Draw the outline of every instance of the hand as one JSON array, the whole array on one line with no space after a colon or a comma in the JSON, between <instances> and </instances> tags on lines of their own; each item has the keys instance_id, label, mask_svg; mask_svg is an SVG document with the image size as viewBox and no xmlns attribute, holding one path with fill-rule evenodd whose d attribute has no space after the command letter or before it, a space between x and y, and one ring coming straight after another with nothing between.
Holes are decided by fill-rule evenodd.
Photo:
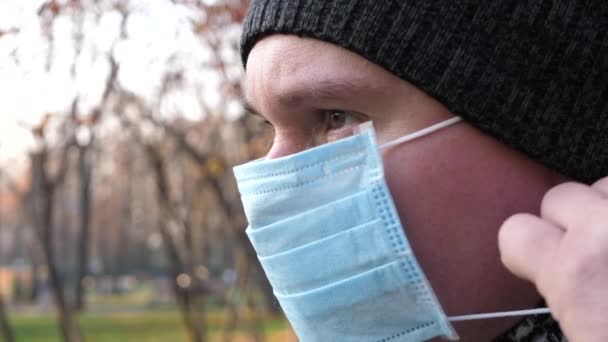
<instances>
[{"instance_id":1,"label":"hand","mask_svg":"<svg viewBox=\"0 0 608 342\"><path fill-rule=\"evenodd\" d=\"M608 342L608 176L589 186L578 183L566 183L558 185L546 193L542 201L540 217L529 214L517 214L504 221L499 233L499 245L502 261L509 270L518 276L532 281L545 299L554 318L558 320L563 331L571 342Z\"/></svg>"}]
</instances>

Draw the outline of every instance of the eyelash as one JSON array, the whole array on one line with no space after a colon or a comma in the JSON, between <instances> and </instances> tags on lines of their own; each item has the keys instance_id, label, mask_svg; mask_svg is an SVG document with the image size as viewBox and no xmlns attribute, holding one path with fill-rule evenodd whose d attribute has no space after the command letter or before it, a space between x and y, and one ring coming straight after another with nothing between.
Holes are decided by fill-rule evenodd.
<instances>
[{"instance_id":1,"label":"eyelash","mask_svg":"<svg viewBox=\"0 0 608 342\"><path fill-rule=\"evenodd\" d=\"M317 128L325 132L329 136L339 136L349 133L345 133L348 129L352 129L352 125L360 123L366 121L365 117L361 114L345 110L331 109L333 110L323 110L319 111L318 124ZM333 124L332 119L336 119L331 116L338 113L343 114L346 116L343 118L344 122L339 123L340 127L333 128L332 125ZM268 120L263 118L264 126L266 127L270 127L274 132L275 126Z\"/></svg>"},{"instance_id":2,"label":"eyelash","mask_svg":"<svg viewBox=\"0 0 608 342\"><path fill-rule=\"evenodd\" d=\"M343 110L330 110L323 112L324 118L324 123L327 131L337 131L351 127L352 125L361 123L367 120L365 116L361 114L349 111ZM335 123L331 120L343 120L337 124L341 127L334 128L330 127ZM335 114L342 114L345 116L341 118L331 117Z\"/></svg>"}]
</instances>

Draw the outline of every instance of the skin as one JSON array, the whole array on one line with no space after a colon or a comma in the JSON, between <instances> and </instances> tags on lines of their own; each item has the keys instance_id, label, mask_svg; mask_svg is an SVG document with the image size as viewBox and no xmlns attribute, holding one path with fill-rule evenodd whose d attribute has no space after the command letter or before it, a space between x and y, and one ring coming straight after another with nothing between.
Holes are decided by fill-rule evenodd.
<instances>
[{"instance_id":1,"label":"skin","mask_svg":"<svg viewBox=\"0 0 608 342\"><path fill-rule=\"evenodd\" d=\"M564 183L550 190L543 198L540 215L518 214L511 217L502 226L499 237L501 254L504 263L514 273L535 283L540 292L545 296L554 316L559 322L564 332L572 342L583 341L599 342L608 340L608 257L608 176L596 182L591 187L578 183Z\"/></svg>"},{"instance_id":2,"label":"skin","mask_svg":"<svg viewBox=\"0 0 608 342\"><path fill-rule=\"evenodd\" d=\"M447 314L457 315L533 308L542 298L534 285L513 275L501 262L497 237L502 223L516 213L525 212L537 218L544 193L566 180L465 123L460 123L422 138L397 146L384 153L383 159L387 181L409 240L419 261ZM444 106L418 89L358 55L337 46L317 40L285 35L271 35L255 45L248 58L245 88L250 107L264 117L274 128L274 139L267 158L286 156L350 134L357 123L372 120L380 143L411 133L454 116ZM463 341L487 341L513 326L520 317L455 323L455 328ZM508 221L501 247L511 256L512 245L524 239L525 232L511 233L509 227L519 224ZM536 279L517 267L527 263L526 258L504 257L514 273L532 281ZM343 120L334 120L336 111Z\"/></svg>"}]
</instances>

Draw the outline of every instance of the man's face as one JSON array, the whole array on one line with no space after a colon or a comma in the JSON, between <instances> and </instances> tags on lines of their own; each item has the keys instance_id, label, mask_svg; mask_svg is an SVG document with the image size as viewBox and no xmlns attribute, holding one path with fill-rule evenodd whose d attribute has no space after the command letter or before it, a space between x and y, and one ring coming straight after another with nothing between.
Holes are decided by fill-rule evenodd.
<instances>
[{"instance_id":1,"label":"man's face","mask_svg":"<svg viewBox=\"0 0 608 342\"><path fill-rule=\"evenodd\" d=\"M497 244L497 233L502 221L516 212L538 212L542 194L560 180L554 174L465 123L460 123L419 139L397 146L384 154L383 159L387 181L412 248L447 314L454 315L532 308L540 299L533 287L511 275L500 262ZM245 85L248 102L274 126L275 136L267 158L275 158L299 152L311 147L350 135L357 124L372 120L379 144L410 133L454 116L444 106L413 86L354 53L331 44L315 40L275 34L257 43L249 55ZM463 340L485 341L499 334L519 319L513 318L463 323L455 327Z\"/></svg>"}]
</instances>

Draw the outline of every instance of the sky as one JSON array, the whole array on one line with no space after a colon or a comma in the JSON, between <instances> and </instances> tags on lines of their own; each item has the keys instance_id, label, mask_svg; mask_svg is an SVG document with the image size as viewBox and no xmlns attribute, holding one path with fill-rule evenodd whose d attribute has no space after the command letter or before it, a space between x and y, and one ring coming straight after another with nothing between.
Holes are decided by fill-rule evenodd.
<instances>
[{"instance_id":1,"label":"sky","mask_svg":"<svg viewBox=\"0 0 608 342\"><path fill-rule=\"evenodd\" d=\"M19 150L29 142L22 129L18 126L18 121L31 122L36 120L35 112L40 112L42 103L48 103L50 99L43 90L48 87L45 80L39 79L36 83L31 80L37 74L21 72L10 56L11 52L20 46L23 56L29 56L32 66L37 56L42 55L39 49L37 35L33 27L37 22L36 9L41 1L16 1L0 0L0 30L5 31L15 28L22 28L18 35L7 35L0 38L0 164L5 164ZM28 92L46 94L35 101L28 99ZM21 103L27 103L27 106L20 106Z\"/></svg>"},{"instance_id":2,"label":"sky","mask_svg":"<svg viewBox=\"0 0 608 342\"><path fill-rule=\"evenodd\" d=\"M45 69L49 45L43 34L37 12L43 0L0 0L0 30L5 31L19 27L18 33L0 37L0 166L18 165L24 161L28 151L33 145L31 135L26 128L36 124L45 113L66 113L76 95L79 96L81 112L86 113L99 101L109 70L106 54L114 44L115 57L121 66L119 80L123 86L147 98L154 98L164 71L173 65L189 69L185 82L191 85L190 92L182 92L170 97L165 106L173 108L179 107L181 113L192 120L201 116L197 101L197 94L203 94L206 103L213 108L219 101L219 76L199 66L210 58L209 51L191 31L191 20L197 18L197 14L181 6L176 6L167 0L141 0L131 1L132 14L127 23L128 39L115 44L119 35L120 13L113 11L106 12L97 23L92 17L85 19L85 37L81 56L76 61L76 78L71 78L70 69L75 56L71 32L72 19L65 17L56 18L52 29L55 39L52 63L49 71ZM236 31L226 33L237 36L240 32ZM180 56L169 61L171 55ZM17 56L18 64L13 56Z\"/></svg>"}]
</instances>

